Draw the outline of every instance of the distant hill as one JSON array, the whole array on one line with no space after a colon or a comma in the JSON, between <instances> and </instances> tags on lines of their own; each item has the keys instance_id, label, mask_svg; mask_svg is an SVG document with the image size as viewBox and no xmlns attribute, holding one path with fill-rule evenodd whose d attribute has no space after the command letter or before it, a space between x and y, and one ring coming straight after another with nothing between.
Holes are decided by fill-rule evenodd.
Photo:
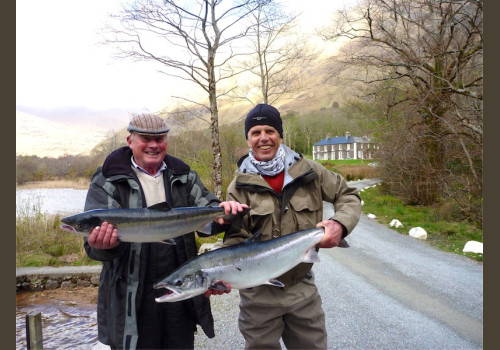
<instances>
[{"instance_id":1,"label":"distant hill","mask_svg":"<svg viewBox=\"0 0 500 350\"><path fill-rule=\"evenodd\" d=\"M304 79L304 90L297 94L281 98L274 104L280 111L283 116L292 111L299 114L306 114L316 110L320 110L326 108L332 108L333 103L336 102L341 106L345 99L344 94L347 90L343 87L335 86L326 81L326 77L329 70L327 61L323 60L317 60L309 64L305 69L306 71ZM167 124L171 127L173 133L177 129L182 130L188 128L199 129L209 127L210 114L208 110L197 105L183 107L186 112L178 114L167 108L162 112L166 115ZM254 106L249 102L235 102L225 99L218 100L219 116L219 125L234 123L243 120L248 112ZM205 122L201 121L202 118Z\"/></svg>"},{"instance_id":2,"label":"distant hill","mask_svg":"<svg viewBox=\"0 0 500 350\"><path fill-rule=\"evenodd\" d=\"M31 110L23 108L16 111L16 155L32 155L56 157L66 154L76 155L88 153L110 133L124 130L132 113L137 111L114 110L102 111L94 111L83 108L74 108L62 110ZM309 64L305 69L306 73L304 80L305 88L301 93L278 100L275 106L281 111L282 116L292 111L299 114L305 114L313 111L331 107L335 101L342 106L345 91L324 81L328 71L327 62L318 60ZM177 114L166 108L162 113L171 129L173 135L189 129L203 129L209 127L210 115L208 110L198 105L184 106L185 113ZM219 111L219 126L226 125L243 120L253 105L248 102L236 102L220 99L218 103Z\"/></svg>"},{"instance_id":3,"label":"distant hill","mask_svg":"<svg viewBox=\"0 0 500 350\"><path fill-rule=\"evenodd\" d=\"M38 116L27 113L16 111L16 155L37 155L41 157L47 156L56 158L65 154L69 154L73 155L84 154L88 152L105 137L107 131L95 127L91 127L87 124L80 124L74 123L70 125L55 121L48 120Z\"/></svg>"}]
</instances>

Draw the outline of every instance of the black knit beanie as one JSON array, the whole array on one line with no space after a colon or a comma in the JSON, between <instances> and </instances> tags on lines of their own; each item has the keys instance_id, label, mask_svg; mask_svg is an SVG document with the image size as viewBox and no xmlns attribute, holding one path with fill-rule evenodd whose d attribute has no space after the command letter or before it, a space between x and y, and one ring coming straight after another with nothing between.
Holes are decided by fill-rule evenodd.
<instances>
[{"instance_id":1,"label":"black knit beanie","mask_svg":"<svg viewBox=\"0 0 500 350\"><path fill-rule=\"evenodd\" d=\"M248 132L253 126L260 125L268 125L274 127L279 133L282 139L283 137L282 120L279 112L276 108L270 105L266 104L258 104L249 112L245 120L245 137L248 138Z\"/></svg>"}]
</instances>

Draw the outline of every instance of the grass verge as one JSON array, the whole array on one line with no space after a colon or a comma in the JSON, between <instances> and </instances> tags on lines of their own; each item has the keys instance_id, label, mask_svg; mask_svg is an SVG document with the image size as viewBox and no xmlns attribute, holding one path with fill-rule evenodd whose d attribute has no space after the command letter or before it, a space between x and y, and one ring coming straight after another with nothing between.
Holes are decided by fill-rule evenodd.
<instances>
[{"instance_id":1,"label":"grass verge","mask_svg":"<svg viewBox=\"0 0 500 350\"><path fill-rule=\"evenodd\" d=\"M33 198L18 205L16 209L16 267L62 266L75 265L97 265L102 264L87 257L83 247L83 238L79 236L70 234L60 228L60 217L46 214L41 211L40 199Z\"/></svg>"},{"instance_id":2,"label":"grass verge","mask_svg":"<svg viewBox=\"0 0 500 350\"><path fill-rule=\"evenodd\" d=\"M448 252L466 256L474 260L483 262L483 254L467 253L461 252L468 241L474 241L483 242L483 233L481 229L475 226L465 222L455 220L450 212L445 209L446 205L432 207L414 206L406 205L400 200L382 193L380 186L364 189L360 194L364 203L362 210L364 214L374 214L377 222L387 225L394 219L398 220L405 226L401 228L392 228L402 234L408 234L409 230L414 227L421 227L426 231L428 236L426 242L437 249Z\"/></svg>"}]
</instances>

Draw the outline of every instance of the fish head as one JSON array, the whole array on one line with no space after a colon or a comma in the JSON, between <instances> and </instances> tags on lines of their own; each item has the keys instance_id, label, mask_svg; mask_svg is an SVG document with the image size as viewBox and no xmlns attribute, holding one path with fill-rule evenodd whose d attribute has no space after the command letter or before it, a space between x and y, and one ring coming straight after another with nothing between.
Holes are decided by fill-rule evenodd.
<instances>
[{"instance_id":1,"label":"fish head","mask_svg":"<svg viewBox=\"0 0 500 350\"><path fill-rule=\"evenodd\" d=\"M167 288L168 292L164 295L155 299L156 302L173 302L188 299L201 294L208 290L211 283L209 276L204 271L196 271L195 273L188 275L180 276L176 275L172 275L154 284L153 289Z\"/></svg>"},{"instance_id":2,"label":"fish head","mask_svg":"<svg viewBox=\"0 0 500 350\"><path fill-rule=\"evenodd\" d=\"M77 214L72 216L65 217L60 220L63 224L59 226L64 230L76 234L85 235L89 234L91 230L97 226L101 225L102 221L99 217L92 215L86 215L86 212L81 214Z\"/></svg>"}]
</instances>

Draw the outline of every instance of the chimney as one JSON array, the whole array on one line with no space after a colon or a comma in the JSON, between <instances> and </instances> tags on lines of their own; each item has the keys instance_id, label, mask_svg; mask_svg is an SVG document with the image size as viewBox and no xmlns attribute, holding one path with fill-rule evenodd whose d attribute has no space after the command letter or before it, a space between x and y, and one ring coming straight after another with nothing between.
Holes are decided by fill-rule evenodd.
<instances>
[{"instance_id":1,"label":"chimney","mask_svg":"<svg viewBox=\"0 0 500 350\"><path fill-rule=\"evenodd\" d=\"M346 134L346 138L349 138L351 135L349 131L346 131L345 136Z\"/></svg>"},{"instance_id":2,"label":"chimney","mask_svg":"<svg viewBox=\"0 0 500 350\"><path fill-rule=\"evenodd\" d=\"M326 136L326 140L329 140L331 138L331 134L329 133L327 133Z\"/></svg>"}]
</instances>

